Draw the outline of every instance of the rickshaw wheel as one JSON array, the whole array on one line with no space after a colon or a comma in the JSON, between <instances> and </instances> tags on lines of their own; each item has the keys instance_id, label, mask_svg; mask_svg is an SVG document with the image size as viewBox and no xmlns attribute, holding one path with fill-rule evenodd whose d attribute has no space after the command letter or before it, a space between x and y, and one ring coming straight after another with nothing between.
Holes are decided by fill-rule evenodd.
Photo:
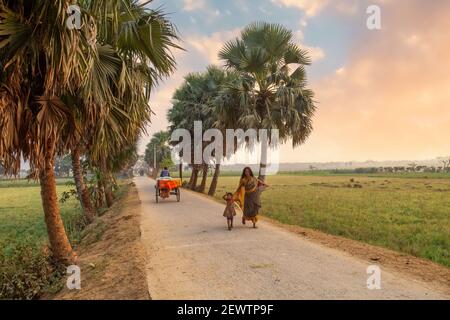
<instances>
[{"instance_id":1,"label":"rickshaw wheel","mask_svg":"<svg viewBox=\"0 0 450 320\"><path fill-rule=\"evenodd\" d=\"M177 202L180 202L180 188L177 188L176 191Z\"/></svg>"},{"instance_id":2,"label":"rickshaw wheel","mask_svg":"<svg viewBox=\"0 0 450 320\"><path fill-rule=\"evenodd\" d=\"M156 203L159 203L159 189L156 189L155 196L156 194Z\"/></svg>"}]
</instances>

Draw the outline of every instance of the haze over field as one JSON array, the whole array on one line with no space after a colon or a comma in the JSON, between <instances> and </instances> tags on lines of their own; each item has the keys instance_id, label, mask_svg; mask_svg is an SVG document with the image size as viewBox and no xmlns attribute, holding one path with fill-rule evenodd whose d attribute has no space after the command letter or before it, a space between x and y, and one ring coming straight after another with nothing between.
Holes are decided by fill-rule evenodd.
<instances>
[{"instance_id":1,"label":"haze over field","mask_svg":"<svg viewBox=\"0 0 450 320\"><path fill-rule=\"evenodd\" d=\"M222 64L218 59L217 54L224 42L237 36L242 27L255 20L263 20L282 23L294 31L297 41L309 50L313 63L307 71L318 102L318 110L315 117L313 134L303 146L294 150L288 145L283 146L280 162L311 162L384 160L425 160L447 155L449 151L448 137L450 133L450 63L448 56L450 42L448 13L450 9L450 2L443 0L429 2L418 0L386 0L362 1L352 0L330 1L264 0L203 1L181 0L171 1L157 0L154 5L163 5L177 22L183 40L182 45L188 52L175 52L178 63L178 72L155 91L152 102L155 113L148 136L167 127L166 115L174 89L180 85L186 72L201 71L210 63ZM366 27L366 8L371 4L379 4L382 12L382 31L369 31ZM143 138L139 147L142 153L150 138Z\"/></svg>"}]
</instances>

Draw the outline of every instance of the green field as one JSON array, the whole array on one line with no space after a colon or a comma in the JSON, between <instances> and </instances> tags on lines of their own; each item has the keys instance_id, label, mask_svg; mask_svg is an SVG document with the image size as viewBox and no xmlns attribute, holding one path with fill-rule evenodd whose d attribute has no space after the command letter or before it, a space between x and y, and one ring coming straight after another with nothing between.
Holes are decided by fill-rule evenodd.
<instances>
[{"instance_id":1,"label":"green field","mask_svg":"<svg viewBox=\"0 0 450 320\"><path fill-rule=\"evenodd\" d=\"M271 187L263 195L263 214L284 223L311 228L407 253L428 259L450 267L450 179L440 175L430 178L425 178L419 174L403 177L396 174L383 176L359 175L295 173L295 174L282 173L276 176L268 176L267 181ZM40 187L36 184L22 180L13 182L0 180L0 243L4 248L22 241L31 241L44 244L47 238L40 197ZM80 235L79 226L81 213L78 201L71 199L66 203L60 204L62 216L71 240L75 243ZM238 182L238 176L226 176L220 177L216 197L220 200L225 191L234 191ZM65 185L68 180L58 180L58 194L73 188Z\"/></svg>"},{"instance_id":2,"label":"green field","mask_svg":"<svg viewBox=\"0 0 450 320\"><path fill-rule=\"evenodd\" d=\"M406 178L395 174L387 174L383 176L330 174L320 175L316 173L304 174L284 174L269 176L266 181L272 187L263 193L263 215L287 224L302 226L384 247L422 257L450 267L450 180L447 175L437 175L432 178L426 178L421 174L407 174ZM238 183L238 176L222 176L219 181L216 198L221 200L222 195L227 191L234 192Z\"/></svg>"},{"instance_id":3,"label":"green field","mask_svg":"<svg viewBox=\"0 0 450 320\"><path fill-rule=\"evenodd\" d=\"M18 180L12 181L0 180L0 299L34 299L45 293L57 293L65 283L61 280L66 270L59 265L54 264L48 251L44 249L48 239L41 201L40 188L37 183L24 180ZM69 238L72 245L76 249L82 238L86 235L85 222L79 202L74 196L63 203L59 203L62 218ZM65 192L70 191L75 188L71 179L57 179L57 193L59 197ZM116 192L117 199L127 192L128 188L123 188L124 180L118 180L120 188ZM90 229L94 234L96 240L103 230L98 228Z\"/></svg>"},{"instance_id":4,"label":"green field","mask_svg":"<svg viewBox=\"0 0 450 320\"><path fill-rule=\"evenodd\" d=\"M29 241L36 244L47 242L47 235L40 195L40 188L38 184L24 180L9 181L3 180L0 183L0 244L3 250L20 242ZM79 202L73 198L60 205L62 217L69 235L72 241L78 241L80 226L79 227L81 212ZM57 190L58 196L74 187L66 186L67 180L58 180Z\"/></svg>"}]
</instances>

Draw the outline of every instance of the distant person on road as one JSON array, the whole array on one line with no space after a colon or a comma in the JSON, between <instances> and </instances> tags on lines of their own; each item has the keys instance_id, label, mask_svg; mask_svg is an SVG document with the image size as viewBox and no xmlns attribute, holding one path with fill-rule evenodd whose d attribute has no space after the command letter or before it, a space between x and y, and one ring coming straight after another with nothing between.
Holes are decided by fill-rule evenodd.
<instances>
[{"instance_id":1,"label":"distant person on road","mask_svg":"<svg viewBox=\"0 0 450 320\"><path fill-rule=\"evenodd\" d=\"M268 185L261 180L255 177L250 167L246 167L243 171L238 187L234 195L235 199L239 200L243 213L242 223L245 224L247 220L252 221L254 229L256 227L256 223L258 220L258 216L261 205L260 197L261 193Z\"/></svg>"},{"instance_id":2,"label":"distant person on road","mask_svg":"<svg viewBox=\"0 0 450 320\"><path fill-rule=\"evenodd\" d=\"M227 218L227 220L228 230L231 231L233 227L233 220L235 215L236 217L236 211L241 212L239 205L236 203L232 193L228 192L223 197L223 198L226 202L226 206L224 211L223 216Z\"/></svg>"},{"instance_id":3,"label":"distant person on road","mask_svg":"<svg viewBox=\"0 0 450 320\"><path fill-rule=\"evenodd\" d=\"M166 177L170 177L170 173L167 167L164 167L162 171L161 172L160 177L162 178Z\"/></svg>"}]
</instances>

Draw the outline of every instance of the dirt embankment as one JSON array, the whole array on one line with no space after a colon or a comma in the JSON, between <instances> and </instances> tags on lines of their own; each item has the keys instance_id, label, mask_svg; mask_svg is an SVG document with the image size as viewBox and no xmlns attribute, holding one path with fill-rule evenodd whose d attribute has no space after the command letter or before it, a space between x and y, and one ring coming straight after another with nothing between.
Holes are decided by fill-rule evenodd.
<instances>
[{"instance_id":1,"label":"dirt embankment","mask_svg":"<svg viewBox=\"0 0 450 320\"><path fill-rule=\"evenodd\" d=\"M139 300L150 299L146 279L144 250L141 242L140 221L140 202L136 188L133 183L125 187L125 193L110 210L100 217L86 231L86 235L77 249L79 259L78 264L81 270L81 290L68 290L65 286L62 291L52 297L44 297L48 299L71 299L89 300L93 299L122 300L128 299Z\"/></svg>"}]
</instances>

